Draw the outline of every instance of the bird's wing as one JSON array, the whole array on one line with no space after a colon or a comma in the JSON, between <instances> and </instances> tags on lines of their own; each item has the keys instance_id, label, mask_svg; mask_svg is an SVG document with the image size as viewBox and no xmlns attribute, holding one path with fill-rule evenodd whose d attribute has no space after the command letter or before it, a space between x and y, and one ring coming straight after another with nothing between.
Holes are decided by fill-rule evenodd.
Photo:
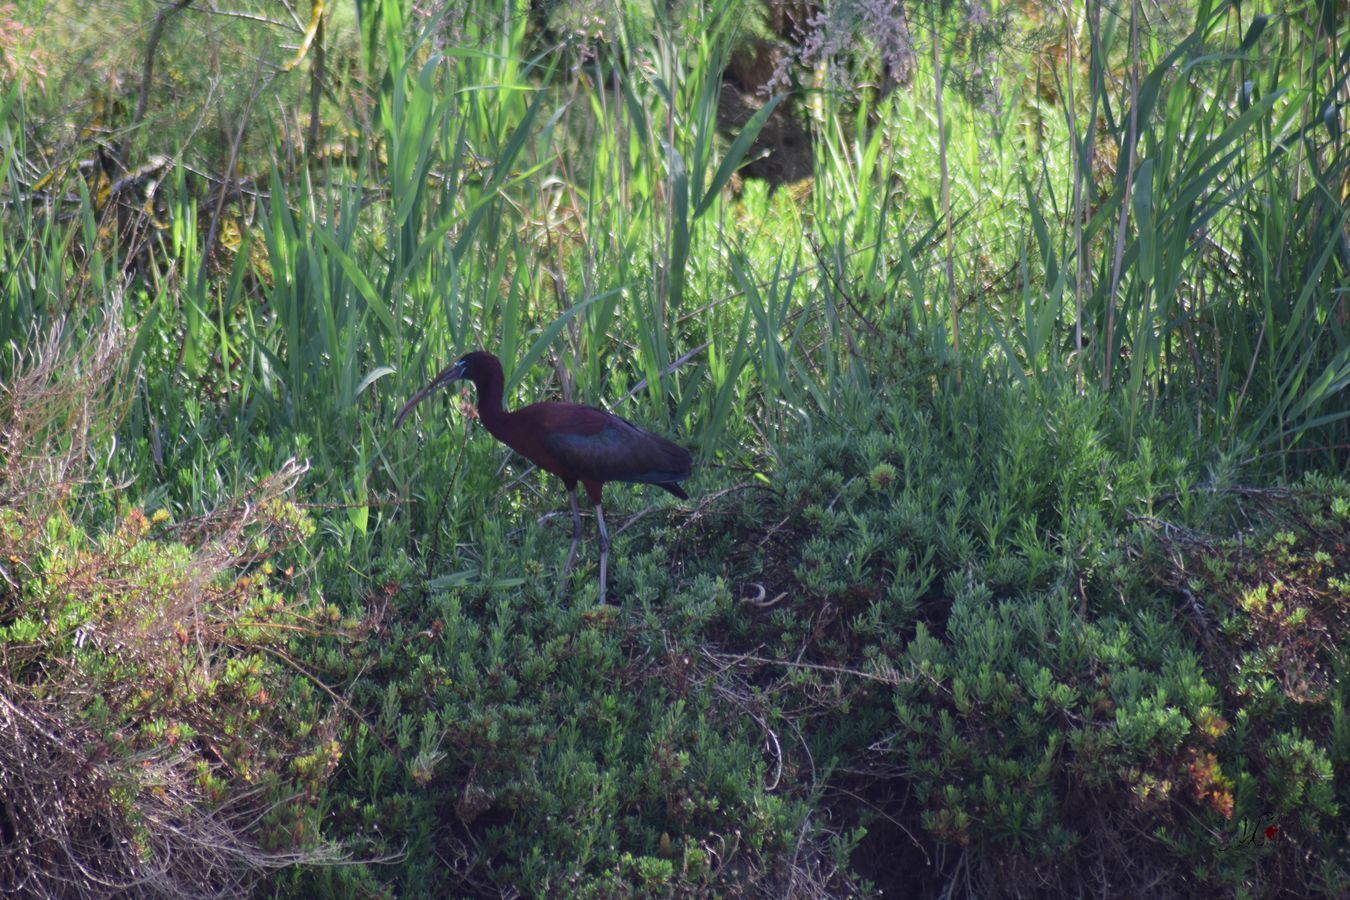
<instances>
[{"instance_id":1,"label":"bird's wing","mask_svg":"<svg viewBox=\"0 0 1350 900\"><path fill-rule=\"evenodd\" d=\"M661 483L678 481L689 476L692 463L689 453L682 447L611 414L595 408L586 408L586 416L574 416L570 427L548 430L540 441L565 467L587 480Z\"/></svg>"}]
</instances>

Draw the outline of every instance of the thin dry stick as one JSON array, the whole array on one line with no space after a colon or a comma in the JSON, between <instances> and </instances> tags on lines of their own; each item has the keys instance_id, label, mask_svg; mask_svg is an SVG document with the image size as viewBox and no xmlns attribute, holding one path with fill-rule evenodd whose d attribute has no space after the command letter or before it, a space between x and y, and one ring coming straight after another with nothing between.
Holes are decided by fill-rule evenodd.
<instances>
[{"instance_id":1,"label":"thin dry stick","mask_svg":"<svg viewBox=\"0 0 1350 900\"><path fill-rule=\"evenodd\" d=\"M667 145L669 154L665 225L665 240L664 249L667 254L672 251L674 234L675 182L676 178L675 155L676 142L675 138L674 105L675 101L674 84L666 110ZM662 278L657 281L658 327L665 328L667 320L667 307L675 273L670 259L665 259ZM669 34L663 31L661 46L662 56L665 61L667 73L674 71L673 55Z\"/></svg>"},{"instance_id":2,"label":"thin dry stick","mask_svg":"<svg viewBox=\"0 0 1350 900\"><path fill-rule=\"evenodd\" d=\"M191 4L194 0L178 0L174 4L163 9L157 14L148 38L138 94L137 104L131 124L131 131L138 127L146 114L152 82L157 48L170 19Z\"/></svg>"},{"instance_id":3,"label":"thin dry stick","mask_svg":"<svg viewBox=\"0 0 1350 900\"><path fill-rule=\"evenodd\" d=\"M703 649L702 654L714 662L727 662L734 665L744 662L750 662L765 665L780 666L786 668L825 672L833 674L849 676L893 686L903 683L904 679L897 674L891 673L880 675L856 669L782 659L767 658L749 654L723 654Z\"/></svg>"},{"instance_id":4,"label":"thin dry stick","mask_svg":"<svg viewBox=\"0 0 1350 900\"><path fill-rule=\"evenodd\" d=\"M672 362L659 374L662 379L676 371L705 350L711 345L711 341L706 341L700 345L684 354ZM618 405L626 402L647 387L649 381L644 377L622 398L618 401Z\"/></svg>"},{"instance_id":5,"label":"thin dry stick","mask_svg":"<svg viewBox=\"0 0 1350 900\"><path fill-rule=\"evenodd\" d=\"M1124 252L1126 228L1128 222L1137 152L1139 81L1140 67L1139 58L1138 7L1137 0L1132 0L1131 7L1130 33L1132 60L1129 125L1127 135L1127 168L1118 221L1110 289L1107 294L1107 318L1103 351L1104 357L1104 388L1109 390L1111 382L1117 293L1119 289Z\"/></svg>"},{"instance_id":6,"label":"thin dry stick","mask_svg":"<svg viewBox=\"0 0 1350 900\"><path fill-rule=\"evenodd\" d=\"M311 0L311 18L296 54L293 58L282 66L281 71L290 71L302 61L312 44L317 40L321 41L322 25L325 8L324 0Z\"/></svg>"},{"instance_id":7,"label":"thin dry stick","mask_svg":"<svg viewBox=\"0 0 1350 900\"><path fill-rule=\"evenodd\" d=\"M207 261L216 239L224 206L232 191L236 179L235 174L236 164L253 105L261 94L276 76L274 72L257 82L246 103L233 139L226 168L226 180L220 190L211 218L206 237L202 249L202 258L199 268L196 291L200 295L204 295L209 267Z\"/></svg>"},{"instance_id":8,"label":"thin dry stick","mask_svg":"<svg viewBox=\"0 0 1350 900\"><path fill-rule=\"evenodd\" d=\"M763 584L756 582L752 582L751 585L757 589L757 594L752 597L744 597L740 598L740 603L763 609L771 608L787 597L788 593L785 591L781 592L771 599L767 599L767 591Z\"/></svg>"},{"instance_id":9,"label":"thin dry stick","mask_svg":"<svg viewBox=\"0 0 1350 900\"><path fill-rule=\"evenodd\" d=\"M689 512L685 520L685 526L696 520L711 506L723 497L742 490L751 489L762 489L769 490L765 486L756 482L747 481L738 483L729 487L707 494L701 495L695 508ZM646 507L626 520L614 530L615 535L621 533L639 520L652 512L670 508L663 503ZM551 513L549 517L569 515L566 512Z\"/></svg>"},{"instance_id":10,"label":"thin dry stick","mask_svg":"<svg viewBox=\"0 0 1350 900\"><path fill-rule=\"evenodd\" d=\"M1100 2L1091 2L1087 19L1089 42L1088 54L1089 64L1088 93L1089 97L1087 134L1083 156L1087 161L1087 167L1081 175L1087 187L1092 188L1092 161L1095 155L1097 109L1099 97L1103 91L1102 81L1104 68L1096 53L1100 31ZM1084 283L1080 287L1080 298L1093 290L1091 268L1084 263L1083 272ZM1085 199L1082 215L1085 226L1090 212L1090 199ZM1092 344L1096 344L1096 330L1093 322L1088 340ZM1080 257L1088 249L1084 246L1080 250ZM1081 319L1081 301L1079 309Z\"/></svg>"},{"instance_id":11,"label":"thin dry stick","mask_svg":"<svg viewBox=\"0 0 1350 900\"><path fill-rule=\"evenodd\" d=\"M544 249L552 252L552 264L548 260L542 261L542 268L551 280L560 314L565 314L572 304L564 275L565 267L562 246L562 238L554 232L555 217L547 209L543 215ZM573 402L574 380L560 353L552 356L552 364L563 402ZM581 367L581 323L578 317L573 317L565 327L574 367ZM573 181L569 165L562 148L558 146L555 150L555 158L560 168L565 174L564 181L570 188ZM583 293L589 295L585 282L585 272L587 267L583 264ZM572 106L568 103L565 121L570 122ZM573 193L572 199L574 211L577 197ZM584 244L589 243L583 234L581 239ZM574 221L578 218L574 213L572 217Z\"/></svg>"},{"instance_id":12,"label":"thin dry stick","mask_svg":"<svg viewBox=\"0 0 1350 900\"><path fill-rule=\"evenodd\" d=\"M319 10L315 30L314 43L315 57L311 68L310 103L310 119L306 143L306 149L311 159L315 156L318 146L320 127L320 102L323 91L326 65L326 53L324 20L321 3L316 3L315 7Z\"/></svg>"},{"instance_id":13,"label":"thin dry stick","mask_svg":"<svg viewBox=\"0 0 1350 900\"><path fill-rule=\"evenodd\" d=\"M1250 366L1238 395L1234 409L1241 410L1246 399L1247 392L1255 371L1261 360L1260 353L1268 321L1264 316L1263 318L1255 348L1252 354ZM1233 415L1229 438L1230 440L1236 435L1238 427L1238 417Z\"/></svg>"},{"instance_id":14,"label":"thin dry stick","mask_svg":"<svg viewBox=\"0 0 1350 900\"><path fill-rule=\"evenodd\" d=\"M1067 50L1067 111L1071 145L1071 154L1074 168L1072 210L1075 247L1075 320L1074 327L1076 386L1080 394L1084 388L1082 356L1083 350L1082 328L1084 273L1083 246L1085 161L1086 171L1090 172L1091 153L1081 153L1076 112L1076 74L1078 52L1072 7L1065 5L1063 11L1065 23L1065 38Z\"/></svg>"},{"instance_id":15,"label":"thin dry stick","mask_svg":"<svg viewBox=\"0 0 1350 900\"><path fill-rule=\"evenodd\" d=\"M945 227L946 254L945 263L946 285L951 317L953 349L959 360L960 348L958 309L954 286L954 257L949 175L943 101L943 84L939 25L937 21L938 10L934 6L932 28L932 52L934 71L936 110L938 127L941 197ZM957 384L961 383L959 365L956 370Z\"/></svg>"},{"instance_id":16,"label":"thin dry stick","mask_svg":"<svg viewBox=\"0 0 1350 900\"><path fill-rule=\"evenodd\" d=\"M346 698L335 691L286 652L276 647L260 646L261 651L272 656L325 693L332 701L345 710L366 727L368 731L400 765L407 766L399 750L388 741L381 731Z\"/></svg>"}]
</instances>

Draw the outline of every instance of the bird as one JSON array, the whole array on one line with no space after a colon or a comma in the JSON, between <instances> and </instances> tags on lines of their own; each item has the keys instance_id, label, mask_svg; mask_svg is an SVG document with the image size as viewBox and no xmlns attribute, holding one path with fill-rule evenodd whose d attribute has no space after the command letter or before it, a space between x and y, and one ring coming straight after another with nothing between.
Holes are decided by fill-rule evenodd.
<instances>
[{"instance_id":1,"label":"bird","mask_svg":"<svg viewBox=\"0 0 1350 900\"><path fill-rule=\"evenodd\" d=\"M573 567L583 530L575 488L580 481L595 509L600 541L599 572L599 605L606 603L609 539L602 507L603 484L610 481L652 484L683 500L689 497L679 483L692 476L693 461L690 453L683 447L598 407L564 402L539 402L508 412L503 405L504 374L500 361L491 353L480 350L467 353L437 374L427 385L415 393L397 413L393 426L396 430L419 402L436 390L463 379L475 384L479 419L493 437L544 470L561 479L568 493L573 523L572 541L563 573L564 579Z\"/></svg>"}]
</instances>

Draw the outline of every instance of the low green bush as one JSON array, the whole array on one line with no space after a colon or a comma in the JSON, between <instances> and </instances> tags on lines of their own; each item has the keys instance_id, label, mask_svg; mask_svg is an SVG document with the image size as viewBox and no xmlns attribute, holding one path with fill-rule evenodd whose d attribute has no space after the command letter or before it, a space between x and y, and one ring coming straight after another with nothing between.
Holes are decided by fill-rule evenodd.
<instances>
[{"instance_id":1,"label":"low green bush","mask_svg":"<svg viewBox=\"0 0 1350 900\"><path fill-rule=\"evenodd\" d=\"M1345 735L1344 649L1336 644L1350 612L1348 482L1311 476L1291 488L1260 490L1196 478L1200 466L1162 424L1132 447L1124 441L1100 399L985 385L910 402L878 401L871 422L856 429L822 429L783 449L774 494L756 493L707 530L737 535L722 575L778 602L743 603L704 622L688 644L735 671L742 698L763 698L767 728L799 739L780 742L787 770L812 773L797 790L822 797L816 818L866 830L848 857L857 877L888 893L927 895L956 886L983 896L1185 893L1336 895L1350 884L1341 815L1348 791L1335 777L1350 760Z\"/></svg>"},{"instance_id":2,"label":"low green bush","mask_svg":"<svg viewBox=\"0 0 1350 900\"><path fill-rule=\"evenodd\" d=\"M651 499L632 489L611 491L615 608L593 608L593 573L584 566L560 590L555 579L567 543L566 524L531 525L532 506L482 509L483 521L456 524L465 547L428 562L431 579L404 561L384 597L377 638L327 662L359 678L352 697L366 713L326 801L332 833L357 837L356 855L398 858L381 867L308 870L285 882L295 895L561 894L591 896L748 892L815 895L878 890L926 897L953 886L985 896L1206 893L1332 895L1348 884L1339 811L1345 800L1344 654L1332 640L1347 613L1347 483L1314 477L1285 489L1242 489L1188 455L1183 429L1159 423L1142 440L1130 440L1104 400L1071 392L985 383L942 392L920 378L878 395L862 416L819 425L782 447L768 484L706 469L691 504L637 510ZM422 503L433 510L456 485L430 481ZM464 552L481 568L446 577ZM546 490L540 510L562 496Z\"/></svg>"}]
</instances>

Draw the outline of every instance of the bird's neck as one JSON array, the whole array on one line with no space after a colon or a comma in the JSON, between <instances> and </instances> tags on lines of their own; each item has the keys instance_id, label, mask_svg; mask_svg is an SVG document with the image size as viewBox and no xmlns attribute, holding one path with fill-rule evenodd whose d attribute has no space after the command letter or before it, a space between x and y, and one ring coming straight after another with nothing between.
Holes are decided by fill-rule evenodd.
<instances>
[{"instance_id":1,"label":"bird's neck","mask_svg":"<svg viewBox=\"0 0 1350 900\"><path fill-rule=\"evenodd\" d=\"M482 382L475 381L477 399L478 415L483 424L491 431L506 419L507 414L503 406L503 385L501 381L493 379Z\"/></svg>"}]
</instances>

